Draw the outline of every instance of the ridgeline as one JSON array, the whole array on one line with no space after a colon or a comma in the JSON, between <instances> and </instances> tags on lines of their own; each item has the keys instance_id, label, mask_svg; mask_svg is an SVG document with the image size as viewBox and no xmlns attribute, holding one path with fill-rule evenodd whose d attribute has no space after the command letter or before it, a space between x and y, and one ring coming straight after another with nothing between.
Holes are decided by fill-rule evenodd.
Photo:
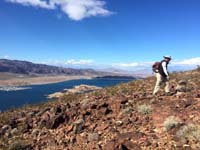
<instances>
[{"instance_id":1,"label":"ridgeline","mask_svg":"<svg viewBox=\"0 0 200 150\"><path fill-rule=\"evenodd\" d=\"M130 150L161 150L165 149L172 150L195 150L200 149L200 70L198 69L192 71L176 73L171 74L171 91L175 94L166 97L162 89L157 97L152 97L152 92L155 82L155 77L151 77L141 80L132 81L128 83L94 91L89 93L81 94L68 94L56 100L51 101L42 104L26 106L22 108L12 110L0 113L0 149L5 150L65 150Z\"/></svg>"}]
</instances>

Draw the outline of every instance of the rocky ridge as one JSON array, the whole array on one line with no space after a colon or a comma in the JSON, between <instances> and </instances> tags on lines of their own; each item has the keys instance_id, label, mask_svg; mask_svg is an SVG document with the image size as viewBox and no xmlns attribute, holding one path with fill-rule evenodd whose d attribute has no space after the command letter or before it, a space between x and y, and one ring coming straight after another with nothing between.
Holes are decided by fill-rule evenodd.
<instances>
[{"instance_id":1,"label":"rocky ridge","mask_svg":"<svg viewBox=\"0 0 200 150\"><path fill-rule=\"evenodd\" d=\"M64 96L58 100L34 106L25 106L22 108L0 113L0 149L5 150L14 149L27 150L31 149L38 150L124 150L196 150L200 149L200 89L200 70L194 70L194 71L175 73L171 75L171 89L174 95L166 96L162 90L156 97L152 97L152 92L155 82L155 77L150 77L143 80L138 80L112 87L107 88L84 94L69 94Z\"/></svg>"}]
</instances>

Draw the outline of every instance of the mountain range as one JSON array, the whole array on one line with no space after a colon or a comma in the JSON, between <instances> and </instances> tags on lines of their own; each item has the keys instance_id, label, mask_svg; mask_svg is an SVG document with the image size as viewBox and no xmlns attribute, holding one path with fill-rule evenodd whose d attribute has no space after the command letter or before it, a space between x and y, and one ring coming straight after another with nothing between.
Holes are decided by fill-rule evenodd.
<instances>
[{"instance_id":1,"label":"mountain range","mask_svg":"<svg viewBox=\"0 0 200 150\"><path fill-rule=\"evenodd\" d=\"M58 75L62 74L69 75L99 75L103 74L103 72L92 70L94 69L77 69L60 67L48 65L42 64L37 64L30 62L26 61L16 60L0 59L0 72L5 72L21 74L25 74L29 75L36 74L41 74Z\"/></svg>"}]
</instances>

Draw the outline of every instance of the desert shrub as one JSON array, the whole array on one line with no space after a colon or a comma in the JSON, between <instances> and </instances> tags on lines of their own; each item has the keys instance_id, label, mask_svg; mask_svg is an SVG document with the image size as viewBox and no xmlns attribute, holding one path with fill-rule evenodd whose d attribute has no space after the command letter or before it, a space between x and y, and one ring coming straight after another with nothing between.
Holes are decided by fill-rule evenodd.
<instances>
[{"instance_id":1,"label":"desert shrub","mask_svg":"<svg viewBox=\"0 0 200 150\"><path fill-rule=\"evenodd\" d=\"M74 102L78 101L78 95L76 94L67 94L62 97L61 98L62 101L67 102Z\"/></svg>"},{"instance_id":2,"label":"desert shrub","mask_svg":"<svg viewBox=\"0 0 200 150\"><path fill-rule=\"evenodd\" d=\"M107 90L107 94L111 96L114 96L117 92L117 91L116 87L110 87L105 90Z\"/></svg>"},{"instance_id":3,"label":"desert shrub","mask_svg":"<svg viewBox=\"0 0 200 150\"><path fill-rule=\"evenodd\" d=\"M31 146L26 144L25 141L17 139L18 140L12 141L14 142L10 144L8 149L11 150L31 150L32 149Z\"/></svg>"},{"instance_id":4,"label":"desert shrub","mask_svg":"<svg viewBox=\"0 0 200 150\"><path fill-rule=\"evenodd\" d=\"M194 141L200 142L200 127L196 126L192 124L188 124L190 125L186 125L181 128L177 133L177 136L181 138L182 139Z\"/></svg>"},{"instance_id":5,"label":"desert shrub","mask_svg":"<svg viewBox=\"0 0 200 150\"><path fill-rule=\"evenodd\" d=\"M168 131L176 127L177 127L180 122L180 120L174 116L171 116L167 118L164 122L164 127L166 131Z\"/></svg>"},{"instance_id":6,"label":"desert shrub","mask_svg":"<svg viewBox=\"0 0 200 150\"><path fill-rule=\"evenodd\" d=\"M94 96L98 97L101 96L101 92L97 91L95 91L93 92Z\"/></svg>"},{"instance_id":7,"label":"desert shrub","mask_svg":"<svg viewBox=\"0 0 200 150\"><path fill-rule=\"evenodd\" d=\"M4 112L0 114L0 123L5 124L10 124L11 119L14 117L11 111L6 111L8 112Z\"/></svg>"},{"instance_id":8,"label":"desert shrub","mask_svg":"<svg viewBox=\"0 0 200 150\"><path fill-rule=\"evenodd\" d=\"M147 115L151 113L152 111L152 107L151 106L146 104L141 104L143 105L139 105L138 108L138 112L142 114Z\"/></svg>"},{"instance_id":9,"label":"desert shrub","mask_svg":"<svg viewBox=\"0 0 200 150\"><path fill-rule=\"evenodd\" d=\"M122 87L122 90L121 90L123 94L129 94L127 93L131 90L127 87Z\"/></svg>"}]
</instances>

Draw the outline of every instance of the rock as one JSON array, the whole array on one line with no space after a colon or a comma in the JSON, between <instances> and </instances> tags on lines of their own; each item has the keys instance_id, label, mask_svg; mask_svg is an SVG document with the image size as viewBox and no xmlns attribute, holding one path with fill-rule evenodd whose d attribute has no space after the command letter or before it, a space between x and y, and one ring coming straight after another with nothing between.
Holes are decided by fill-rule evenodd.
<instances>
[{"instance_id":1,"label":"rock","mask_svg":"<svg viewBox=\"0 0 200 150\"><path fill-rule=\"evenodd\" d=\"M101 131L102 132L108 128L110 126L107 124L103 123L98 126L96 128L97 131Z\"/></svg>"},{"instance_id":2,"label":"rock","mask_svg":"<svg viewBox=\"0 0 200 150\"><path fill-rule=\"evenodd\" d=\"M195 97L198 98L200 98L200 94L198 92Z\"/></svg>"},{"instance_id":3,"label":"rock","mask_svg":"<svg viewBox=\"0 0 200 150\"><path fill-rule=\"evenodd\" d=\"M45 108L45 109L40 111L35 115L39 116L43 115L45 112L50 110L50 108Z\"/></svg>"},{"instance_id":4,"label":"rock","mask_svg":"<svg viewBox=\"0 0 200 150\"><path fill-rule=\"evenodd\" d=\"M11 128L16 128L17 127L17 123L16 119L11 119L9 125L10 123Z\"/></svg>"},{"instance_id":5,"label":"rock","mask_svg":"<svg viewBox=\"0 0 200 150\"><path fill-rule=\"evenodd\" d=\"M108 108L109 106L109 104L108 103L104 103L100 105L99 108Z\"/></svg>"},{"instance_id":6,"label":"rock","mask_svg":"<svg viewBox=\"0 0 200 150\"><path fill-rule=\"evenodd\" d=\"M58 112L57 107L55 110L55 108L51 110L51 112L49 111L45 112L41 117L41 121L39 123L39 127L41 128L45 127L49 129L55 129L61 124L65 122L65 119L63 114L61 113L62 114L57 114L57 115L55 114L61 111L60 109Z\"/></svg>"},{"instance_id":7,"label":"rock","mask_svg":"<svg viewBox=\"0 0 200 150\"><path fill-rule=\"evenodd\" d=\"M121 104L125 104L129 101L127 99L123 99L122 101L121 99Z\"/></svg>"},{"instance_id":8,"label":"rock","mask_svg":"<svg viewBox=\"0 0 200 150\"><path fill-rule=\"evenodd\" d=\"M82 131L84 123L85 123L83 119L80 119L76 121L75 120L74 125L73 132L76 134L80 133Z\"/></svg>"},{"instance_id":9,"label":"rock","mask_svg":"<svg viewBox=\"0 0 200 150\"><path fill-rule=\"evenodd\" d=\"M99 114L102 115L107 115L113 112L111 109L107 108L102 108L104 109L99 110Z\"/></svg>"},{"instance_id":10,"label":"rock","mask_svg":"<svg viewBox=\"0 0 200 150\"><path fill-rule=\"evenodd\" d=\"M133 108L132 107L128 107L124 109L121 111L122 116L124 114L130 114L133 110Z\"/></svg>"},{"instance_id":11,"label":"rock","mask_svg":"<svg viewBox=\"0 0 200 150\"><path fill-rule=\"evenodd\" d=\"M9 125L4 125L0 130L0 135L4 135L7 131L11 130L11 126Z\"/></svg>"},{"instance_id":12,"label":"rock","mask_svg":"<svg viewBox=\"0 0 200 150\"><path fill-rule=\"evenodd\" d=\"M27 116L28 117L32 117L37 113L33 111L32 111L28 113Z\"/></svg>"},{"instance_id":13,"label":"rock","mask_svg":"<svg viewBox=\"0 0 200 150\"><path fill-rule=\"evenodd\" d=\"M99 141L100 138L98 133L92 133L88 135L88 141L91 142L95 141Z\"/></svg>"},{"instance_id":14,"label":"rock","mask_svg":"<svg viewBox=\"0 0 200 150\"><path fill-rule=\"evenodd\" d=\"M121 121L116 121L116 125L119 126L120 126L124 123Z\"/></svg>"},{"instance_id":15,"label":"rock","mask_svg":"<svg viewBox=\"0 0 200 150\"><path fill-rule=\"evenodd\" d=\"M186 86L184 85L177 85L176 90L178 92L186 92L187 90Z\"/></svg>"},{"instance_id":16,"label":"rock","mask_svg":"<svg viewBox=\"0 0 200 150\"><path fill-rule=\"evenodd\" d=\"M11 135L15 135L18 131L18 130L19 129L15 128L11 130L10 133Z\"/></svg>"},{"instance_id":17,"label":"rock","mask_svg":"<svg viewBox=\"0 0 200 150\"><path fill-rule=\"evenodd\" d=\"M193 104L193 100L191 99L188 99L184 100L184 107L186 108L192 105Z\"/></svg>"},{"instance_id":18,"label":"rock","mask_svg":"<svg viewBox=\"0 0 200 150\"><path fill-rule=\"evenodd\" d=\"M103 149L104 150L142 150L139 144L135 143L131 142L133 141L118 139L115 139L111 141L106 143Z\"/></svg>"},{"instance_id":19,"label":"rock","mask_svg":"<svg viewBox=\"0 0 200 150\"><path fill-rule=\"evenodd\" d=\"M115 140L111 141L105 144L105 145L103 149L106 150L116 150L115 147L115 141L113 141Z\"/></svg>"},{"instance_id":20,"label":"rock","mask_svg":"<svg viewBox=\"0 0 200 150\"><path fill-rule=\"evenodd\" d=\"M72 125L70 125L66 127L66 132L68 133L72 131L74 126Z\"/></svg>"},{"instance_id":21,"label":"rock","mask_svg":"<svg viewBox=\"0 0 200 150\"><path fill-rule=\"evenodd\" d=\"M97 105L96 104L92 104L90 108L93 109L97 109Z\"/></svg>"},{"instance_id":22,"label":"rock","mask_svg":"<svg viewBox=\"0 0 200 150\"><path fill-rule=\"evenodd\" d=\"M38 129L33 129L31 133L31 135L36 136L39 134L40 130Z\"/></svg>"},{"instance_id":23,"label":"rock","mask_svg":"<svg viewBox=\"0 0 200 150\"><path fill-rule=\"evenodd\" d=\"M59 127L59 125L65 122L65 117L64 119L63 115L56 115L58 116L53 116L55 117L51 118L50 123L50 127L49 125L50 129L55 129Z\"/></svg>"},{"instance_id":24,"label":"rock","mask_svg":"<svg viewBox=\"0 0 200 150\"><path fill-rule=\"evenodd\" d=\"M181 80L177 83L180 85L186 85L187 83L187 81L185 80Z\"/></svg>"},{"instance_id":25,"label":"rock","mask_svg":"<svg viewBox=\"0 0 200 150\"><path fill-rule=\"evenodd\" d=\"M187 90L187 81L185 80L180 80L178 83L178 84L175 89L177 92L187 92L188 88Z\"/></svg>"},{"instance_id":26,"label":"rock","mask_svg":"<svg viewBox=\"0 0 200 150\"><path fill-rule=\"evenodd\" d=\"M126 141L120 145L120 150L142 150L140 146L137 144L130 141Z\"/></svg>"},{"instance_id":27,"label":"rock","mask_svg":"<svg viewBox=\"0 0 200 150\"><path fill-rule=\"evenodd\" d=\"M52 107L50 110L50 114L51 113L56 115L62 112L62 110L61 106L54 106L56 107Z\"/></svg>"},{"instance_id":28,"label":"rock","mask_svg":"<svg viewBox=\"0 0 200 150\"><path fill-rule=\"evenodd\" d=\"M90 100L88 99L84 99L80 102L81 104L82 106L80 107L85 108L88 106Z\"/></svg>"}]
</instances>

